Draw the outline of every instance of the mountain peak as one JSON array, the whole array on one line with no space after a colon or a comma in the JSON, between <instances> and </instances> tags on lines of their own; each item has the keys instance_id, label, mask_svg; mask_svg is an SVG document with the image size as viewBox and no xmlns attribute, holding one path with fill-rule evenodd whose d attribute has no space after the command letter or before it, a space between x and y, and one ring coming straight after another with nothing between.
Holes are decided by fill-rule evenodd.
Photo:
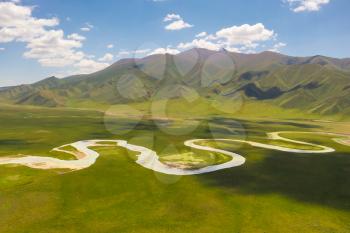
<instances>
[{"instance_id":1,"label":"mountain peak","mask_svg":"<svg viewBox=\"0 0 350 233\"><path fill-rule=\"evenodd\" d=\"M29 85L0 89L0 98L11 103L50 106L63 106L71 100L79 102L86 99L92 102L108 104L125 103L132 101L146 101L153 98L158 92L165 89L165 93L169 92L174 93L181 92L183 86L193 89L201 96L207 98L214 98L221 96L232 97L232 93L240 93L253 101L269 101L277 106L305 109L315 109L325 113L327 106L319 103L329 103L331 97L337 100L335 104L344 108L350 108L350 104L347 100L349 89L347 88L349 77L350 61L345 59L338 59L321 56L299 57L293 57L270 51L253 54L234 53L226 50L216 51L199 48L195 48L176 55L164 54L159 54L137 59L130 58L121 60L102 70L88 75L77 75L61 79L54 76L49 77L39 82ZM235 71L228 73L224 63L219 59L211 59L212 64L207 62L211 55L228 54L235 64ZM184 75L177 71L179 64L191 65ZM203 86L203 69L208 71L204 81L210 85ZM309 96L308 101L302 101L304 96ZM141 98L137 93L144 93ZM173 56L177 59L167 59ZM129 95L133 98L124 97Z\"/></svg>"}]
</instances>

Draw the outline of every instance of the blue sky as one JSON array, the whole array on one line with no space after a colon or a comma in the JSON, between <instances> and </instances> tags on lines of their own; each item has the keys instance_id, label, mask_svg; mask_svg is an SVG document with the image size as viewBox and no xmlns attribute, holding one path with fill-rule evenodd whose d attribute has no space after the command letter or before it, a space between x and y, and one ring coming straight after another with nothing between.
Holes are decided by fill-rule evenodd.
<instances>
[{"instance_id":1,"label":"blue sky","mask_svg":"<svg viewBox=\"0 0 350 233\"><path fill-rule=\"evenodd\" d=\"M225 48L232 51L248 53L260 52L264 50L271 50L290 55L307 56L320 54L335 57L350 57L350 0L234 0L201 1L197 0L130 0L126 1L104 0L99 1L87 0L17 0L11 1L0 1L0 86L31 83L52 75L63 77L71 74L92 72L103 68L123 57L144 56L155 53L177 53L192 47L203 47L213 49Z\"/></svg>"}]
</instances>

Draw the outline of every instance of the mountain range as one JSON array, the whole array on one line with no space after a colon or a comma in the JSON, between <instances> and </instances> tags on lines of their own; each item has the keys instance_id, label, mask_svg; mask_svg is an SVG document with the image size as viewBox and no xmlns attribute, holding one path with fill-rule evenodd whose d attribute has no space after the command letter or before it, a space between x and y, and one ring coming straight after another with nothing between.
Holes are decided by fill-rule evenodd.
<instances>
[{"instance_id":1,"label":"mountain range","mask_svg":"<svg viewBox=\"0 0 350 233\"><path fill-rule=\"evenodd\" d=\"M195 48L176 55L164 54L151 55L143 58L129 59L123 59L100 71L90 74L69 76L65 78L50 77L33 84L0 88L0 101L4 103L22 105L31 105L51 107L69 106L73 103L88 102L99 104L113 104L148 101L154 98L181 98L189 92L196 92L200 97L208 99L225 98L234 100L238 95L242 98L251 101L268 103L283 108L298 109L310 113L315 113L323 115L336 114L350 114L350 58L338 59L318 55L309 57L294 57L268 51L256 54L247 54L235 53L224 50L219 51Z\"/></svg>"}]
</instances>

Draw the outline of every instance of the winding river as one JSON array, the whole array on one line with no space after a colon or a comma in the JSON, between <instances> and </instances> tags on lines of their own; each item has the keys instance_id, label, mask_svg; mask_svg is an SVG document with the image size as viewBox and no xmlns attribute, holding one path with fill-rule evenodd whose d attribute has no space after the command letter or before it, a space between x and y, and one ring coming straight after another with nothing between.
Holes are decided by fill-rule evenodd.
<instances>
[{"instance_id":1,"label":"winding river","mask_svg":"<svg viewBox=\"0 0 350 233\"><path fill-rule=\"evenodd\" d=\"M221 153L231 157L230 161L221 164L208 166L196 169L185 169L167 165L161 162L157 153L149 148L131 144L124 140L90 140L80 141L58 147L52 150L55 151L71 154L75 156L77 160L63 160L51 157L33 156L0 157L0 164L4 165L7 164L21 165L37 169L64 169L79 170L87 168L94 164L99 156L99 153L91 149L91 147L119 146L131 151L138 152L136 163L148 169L165 174L176 175L192 175L206 173L229 168L240 166L245 163L245 158L237 153L197 144L201 142L214 141L245 143L255 147L293 153L308 153L312 154L319 153L328 153L336 151L333 148L321 145L300 141L289 139L281 136L280 133L296 133L319 134L331 136L335 142L345 145L350 146L350 135L318 132L291 132L286 131L280 132L267 133L268 138L272 140L278 140L301 145L305 145L315 147L315 149L298 149L266 144L252 141L235 139L194 139L185 141L184 145L191 148L201 150ZM77 151L64 150L68 146L72 147ZM104 144L107 142L111 144Z\"/></svg>"}]
</instances>

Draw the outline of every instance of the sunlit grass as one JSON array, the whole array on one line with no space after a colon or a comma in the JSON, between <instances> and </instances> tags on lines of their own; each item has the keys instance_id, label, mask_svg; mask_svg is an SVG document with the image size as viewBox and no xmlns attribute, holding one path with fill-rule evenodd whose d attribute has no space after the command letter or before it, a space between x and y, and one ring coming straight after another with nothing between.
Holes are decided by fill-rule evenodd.
<instances>
[{"instance_id":1,"label":"sunlit grass","mask_svg":"<svg viewBox=\"0 0 350 233\"><path fill-rule=\"evenodd\" d=\"M120 147L111 145L94 147L101 155L94 165L86 169L72 172L52 170L38 170L20 166L1 166L0 173L1 202L0 207L0 232L193 232L209 233L218 232L282 232L290 233L299 232L350 232L350 180L350 164L349 147L336 143L326 136L319 135L287 133L280 136L292 139L334 147L338 152L312 155L288 153L257 148L244 144L227 143L207 141L205 145L226 149L242 155L246 158L246 163L242 166L201 175L177 177L160 174L136 164L137 154ZM106 129L102 112L30 108L12 108L0 109L0 156L23 155L55 156L64 159L74 159L73 155L57 154L50 152L53 148L80 140L99 139L122 139L157 151L163 161L187 163L193 166L223 163L231 158L222 154L190 149L183 145L184 141L196 138L242 138L248 140L272 143L266 136L266 132L283 131L332 131L331 124L327 123L327 129L323 128L323 123L293 120L277 120L246 118L215 114L204 117L205 111L197 117L193 112L191 118L199 120L200 124L190 133L183 135L173 135L162 131L150 118L142 119L133 130L125 134L116 135ZM134 123L134 119L116 117L114 124ZM299 148L304 146L296 144L283 142L283 146ZM232 124L233 120L241 123L242 127ZM174 126L181 126L180 119ZM63 148L73 152L73 148Z\"/></svg>"}]
</instances>

